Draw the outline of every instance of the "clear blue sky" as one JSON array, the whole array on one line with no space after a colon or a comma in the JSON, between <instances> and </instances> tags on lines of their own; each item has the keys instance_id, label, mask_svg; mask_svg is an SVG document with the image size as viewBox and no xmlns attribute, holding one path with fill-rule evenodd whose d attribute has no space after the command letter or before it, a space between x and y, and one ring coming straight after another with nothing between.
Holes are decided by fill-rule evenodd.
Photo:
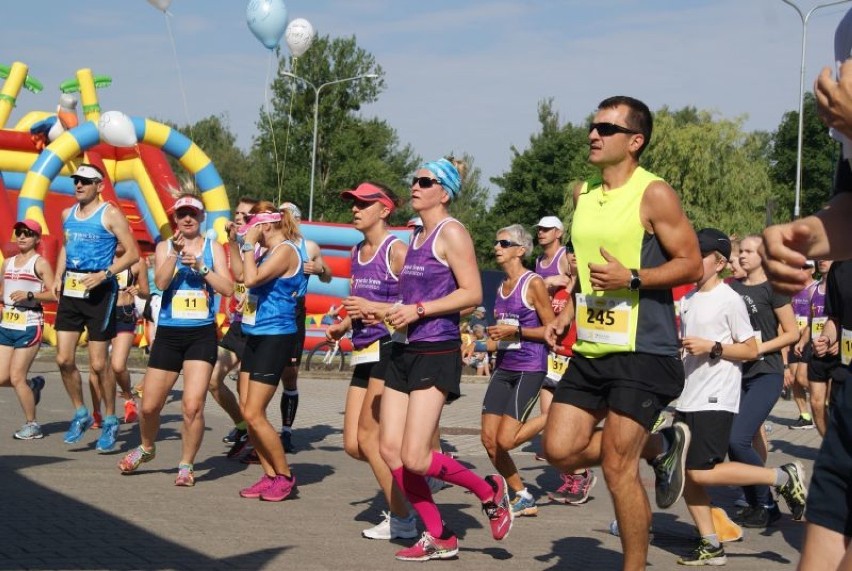
<instances>
[{"instance_id":1,"label":"clear blue sky","mask_svg":"<svg viewBox=\"0 0 852 571\"><path fill-rule=\"evenodd\" d=\"M717 111L723 118L747 115L746 128L774 130L784 112L798 107L801 22L793 9L777 0L566 0L557 1L485 0L417 2L413 0L292 0L286 3L290 18L307 17L322 35L356 36L359 45L373 54L386 73L387 90L362 113L386 120L419 155L429 160L451 151L473 155L486 180L510 169L511 145L523 150L537 127L536 102L551 96L563 119L580 123L606 95L627 94L645 100L652 109L690 105ZM83 66L113 77L114 85L101 93L102 108L186 123L175 63L163 15L144 0L26 0L2 4L3 40L0 49L0 64L22 61L47 88L40 94L23 93L10 122L14 124L26 111L54 109L58 98L58 84ZM189 105L190 122L214 114L225 113L241 147L249 148L264 95L268 52L252 35L245 23L246 0L172 0L170 19ZM850 4L817 11L809 22L806 80L808 90L821 67L833 65L833 30ZM818 4L814 1L800 0L805 11Z\"/></svg>"}]
</instances>

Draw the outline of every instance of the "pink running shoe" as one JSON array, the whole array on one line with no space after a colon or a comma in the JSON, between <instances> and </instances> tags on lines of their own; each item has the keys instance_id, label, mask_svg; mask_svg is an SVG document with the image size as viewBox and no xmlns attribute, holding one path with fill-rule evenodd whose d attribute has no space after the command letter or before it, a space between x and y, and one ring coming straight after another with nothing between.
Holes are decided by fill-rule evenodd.
<instances>
[{"instance_id":1,"label":"pink running shoe","mask_svg":"<svg viewBox=\"0 0 852 571\"><path fill-rule=\"evenodd\" d=\"M296 485L296 481L294 475L289 478L279 474L274 477L269 485L260 495L260 500L277 502L282 501L292 493Z\"/></svg>"},{"instance_id":2,"label":"pink running shoe","mask_svg":"<svg viewBox=\"0 0 852 571\"><path fill-rule=\"evenodd\" d=\"M256 483L249 487L240 490L239 495L244 498L252 499L256 499L261 497L262 492L269 488L272 483L275 480L264 473Z\"/></svg>"},{"instance_id":3,"label":"pink running shoe","mask_svg":"<svg viewBox=\"0 0 852 571\"><path fill-rule=\"evenodd\" d=\"M500 474L494 474L485 477L485 481L488 482L494 491L493 499L482 503L482 509L489 518L493 537L499 541L506 537L511 531L514 515L511 509L507 487L505 480Z\"/></svg>"},{"instance_id":4,"label":"pink running shoe","mask_svg":"<svg viewBox=\"0 0 852 571\"><path fill-rule=\"evenodd\" d=\"M596 483L597 479L592 470L586 470L580 474L565 473L559 475L564 483L554 492L548 492L548 496L551 501L565 504L580 505L588 501L590 492Z\"/></svg>"},{"instance_id":5,"label":"pink running shoe","mask_svg":"<svg viewBox=\"0 0 852 571\"><path fill-rule=\"evenodd\" d=\"M178 468L178 474L175 481L175 486L182 487L193 487L195 484L195 479L192 465L188 464L180 464Z\"/></svg>"},{"instance_id":6,"label":"pink running shoe","mask_svg":"<svg viewBox=\"0 0 852 571\"><path fill-rule=\"evenodd\" d=\"M141 464L154 459L156 455L156 449L153 449L149 452L144 450L141 445L132 450L122 458L118 465L121 472L125 474L135 471Z\"/></svg>"},{"instance_id":7,"label":"pink running shoe","mask_svg":"<svg viewBox=\"0 0 852 571\"><path fill-rule=\"evenodd\" d=\"M434 538L428 532L424 532L419 541L411 547L398 551L395 556L397 560L406 561L426 561L432 559L448 559L456 557L458 553L458 538L454 535L447 539Z\"/></svg>"}]
</instances>

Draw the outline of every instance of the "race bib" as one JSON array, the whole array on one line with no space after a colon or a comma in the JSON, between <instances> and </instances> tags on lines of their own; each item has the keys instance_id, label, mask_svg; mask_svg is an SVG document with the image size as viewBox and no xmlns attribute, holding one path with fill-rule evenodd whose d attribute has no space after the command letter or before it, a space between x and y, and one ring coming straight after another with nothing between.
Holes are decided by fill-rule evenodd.
<instances>
[{"instance_id":1,"label":"race bib","mask_svg":"<svg viewBox=\"0 0 852 571\"><path fill-rule=\"evenodd\" d=\"M248 325L256 325L257 307L257 295L247 294L245 297L243 304L242 323Z\"/></svg>"},{"instance_id":2,"label":"race bib","mask_svg":"<svg viewBox=\"0 0 852 571\"><path fill-rule=\"evenodd\" d=\"M63 287L62 295L74 298L88 298L88 291L82 281L88 274L84 273L70 271L66 271Z\"/></svg>"},{"instance_id":3,"label":"race bib","mask_svg":"<svg viewBox=\"0 0 852 571\"><path fill-rule=\"evenodd\" d=\"M807 316L796 316L797 329L798 328L801 332L808 324L808 320Z\"/></svg>"},{"instance_id":4,"label":"race bib","mask_svg":"<svg viewBox=\"0 0 852 571\"><path fill-rule=\"evenodd\" d=\"M26 313L13 308L9 308L7 307L2 309L2 327L8 329L21 331L26 329Z\"/></svg>"},{"instance_id":5,"label":"race bib","mask_svg":"<svg viewBox=\"0 0 852 571\"><path fill-rule=\"evenodd\" d=\"M247 290L245 283L235 282L234 287L234 298L238 301L236 302L241 302L244 298L246 294Z\"/></svg>"},{"instance_id":6,"label":"race bib","mask_svg":"<svg viewBox=\"0 0 852 571\"><path fill-rule=\"evenodd\" d=\"M207 294L205 291L193 290L182 290L177 291L172 299L171 310L171 317L175 319L206 319L209 315Z\"/></svg>"},{"instance_id":7,"label":"race bib","mask_svg":"<svg viewBox=\"0 0 852 571\"><path fill-rule=\"evenodd\" d=\"M517 332L517 329L519 325L519 320L515 318L501 318L496 321L496 325L507 325L516 329L516 331L512 337L508 339L503 339L497 342L497 350L519 350L521 347L521 342L520 337Z\"/></svg>"},{"instance_id":8,"label":"race bib","mask_svg":"<svg viewBox=\"0 0 852 571\"><path fill-rule=\"evenodd\" d=\"M352 366L363 364L378 362L380 359L380 340L377 340L368 346L361 349L357 349L353 351L351 361Z\"/></svg>"},{"instance_id":9,"label":"race bib","mask_svg":"<svg viewBox=\"0 0 852 571\"><path fill-rule=\"evenodd\" d=\"M613 297L602 298L578 293L576 297L577 315L576 314L577 337L585 341L615 345L626 346L630 345L630 337L629 332L631 313L630 299Z\"/></svg>"},{"instance_id":10,"label":"race bib","mask_svg":"<svg viewBox=\"0 0 852 571\"><path fill-rule=\"evenodd\" d=\"M811 338L815 339L820 336L823 332L826 323L829 318L824 316L822 317L813 317L811 324Z\"/></svg>"},{"instance_id":11,"label":"race bib","mask_svg":"<svg viewBox=\"0 0 852 571\"><path fill-rule=\"evenodd\" d=\"M554 381L560 381L566 371L570 361L570 357L558 354L552 351L548 355L547 378Z\"/></svg>"},{"instance_id":12,"label":"race bib","mask_svg":"<svg viewBox=\"0 0 852 571\"><path fill-rule=\"evenodd\" d=\"M852 330L844 328L842 330L840 351L842 364L848 366L852 360Z\"/></svg>"}]
</instances>

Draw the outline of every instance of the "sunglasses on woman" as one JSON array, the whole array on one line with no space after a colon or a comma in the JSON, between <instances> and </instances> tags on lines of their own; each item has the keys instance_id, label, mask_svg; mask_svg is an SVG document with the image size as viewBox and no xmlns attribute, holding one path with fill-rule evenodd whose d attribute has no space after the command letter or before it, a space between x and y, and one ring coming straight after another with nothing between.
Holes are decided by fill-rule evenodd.
<instances>
[{"instance_id":1,"label":"sunglasses on woman","mask_svg":"<svg viewBox=\"0 0 852 571\"><path fill-rule=\"evenodd\" d=\"M15 229L15 237L22 237L31 238L36 236L37 234L31 230L23 228Z\"/></svg>"},{"instance_id":2,"label":"sunglasses on woman","mask_svg":"<svg viewBox=\"0 0 852 571\"><path fill-rule=\"evenodd\" d=\"M494 241L494 246L499 246L504 249L511 247L517 247L522 245L510 240L502 239Z\"/></svg>"},{"instance_id":3,"label":"sunglasses on woman","mask_svg":"<svg viewBox=\"0 0 852 571\"><path fill-rule=\"evenodd\" d=\"M413 177L411 185L412 187L418 185L422 189L426 189L431 188L434 184L441 185L440 181L436 179L428 177Z\"/></svg>"},{"instance_id":4,"label":"sunglasses on woman","mask_svg":"<svg viewBox=\"0 0 852 571\"><path fill-rule=\"evenodd\" d=\"M639 131L633 130L623 126L607 122L599 122L589 124L589 134L595 129L601 137L611 136L618 133L625 134L640 134Z\"/></svg>"}]
</instances>

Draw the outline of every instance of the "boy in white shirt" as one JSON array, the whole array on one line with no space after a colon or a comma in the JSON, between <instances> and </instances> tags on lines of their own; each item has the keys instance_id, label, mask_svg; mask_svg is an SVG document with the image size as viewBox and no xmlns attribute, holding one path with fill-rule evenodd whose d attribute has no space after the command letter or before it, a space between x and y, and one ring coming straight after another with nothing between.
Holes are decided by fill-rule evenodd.
<instances>
[{"instance_id":1,"label":"boy in white shirt","mask_svg":"<svg viewBox=\"0 0 852 571\"><path fill-rule=\"evenodd\" d=\"M703 260L703 275L696 288L681 300L681 333L686 380L684 389L678 401L675 421L684 423L690 428L691 441L686 458L686 478L683 496L702 538L695 550L678 560L678 564L694 566L726 564L726 556L715 530L706 486L772 484L786 501L795 519L802 518L806 494L804 467L798 462L786 464L778 468L768 468L733 462L725 462L732 422L739 410L741 386L741 362L758 358L757 342L742 298L718 276L725 268L732 249L729 238L719 230L708 228L697 232Z\"/></svg>"}]
</instances>

